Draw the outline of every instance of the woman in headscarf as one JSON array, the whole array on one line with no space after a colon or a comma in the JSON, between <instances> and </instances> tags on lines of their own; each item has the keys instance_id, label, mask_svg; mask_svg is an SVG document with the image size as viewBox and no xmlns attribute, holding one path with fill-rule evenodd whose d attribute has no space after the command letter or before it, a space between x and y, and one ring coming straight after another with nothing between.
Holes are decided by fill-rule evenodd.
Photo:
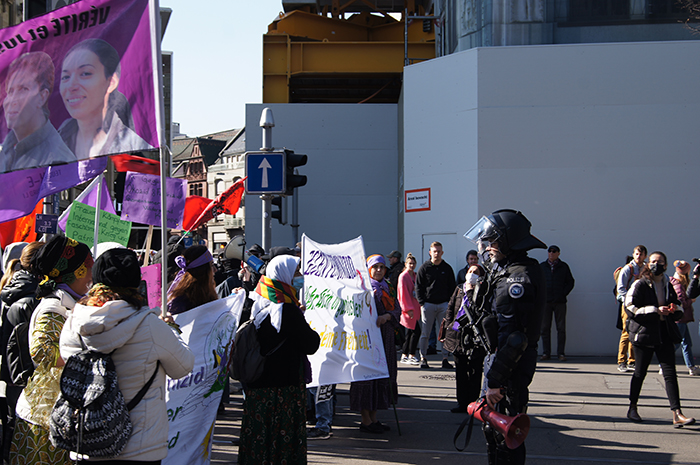
<instances>
[{"instance_id":1,"label":"woman in headscarf","mask_svg":"<svg viewBox=\"0 0 700 465\"><path fill-rule=\"evenodd\" d=\"M10 461L12 465L38 464L42 465L71 464L67 451L55 448L49 441L49 417L53 406L60 392L59 382L64 363L59 353L59 339L65 320L77 301L87 293L92 279L93 258L87 245L57 234L35 254L31 262L32 271L43 278L38 287L36 295L40 300L31 317L29 331L30 353L36 369L18 400L16 410L17 417L10 452Z\"/></svg>"},{"instance_id":2,"label":"woman in headscarf","mask_svg":"<svg viewBox=\"0 0 700 465\"><path fill-rule=\"evenodd\" d=\"M273 258L267 265L266 276L262 276L254 292L249 295L254 300L251 315L257 330L261 353L267 354L263 374L258 380L246 386L238 459L239 465L270 463L307 464L306 410L306 395L305 384L311 381L311 374L307 356L316 352L320 343L320 337L307 323L300 308L296 290L292 285L295 277L301 276L298 257L284 255Z\"/></svg>"},{"instance_id":3,"label":"woman in headscarf","mask_svg":"<svg viewBox=\"0 0 700 465\"><path fill-rule=\"evenodd\" d=\"M378 434L388 431L389 427L378 421L376 417L377 410L388 409L391 404L391 394L397 401L397 371L395 337L395 330L399 324L401 311L396 299L396 292L384 278L387 270L385 260L382 255L376 254L368 257L367 262L377 313L377 325L380 329L390 378L352 382L350 389L350 409L361 413L362 418L359 431Z\"/></svg>"},{"instance_id":4,"label":"woman in headscarf","mask_svg":"<svg viewBox=\"0 0 700 465\"><path fill-rule=\"evenodd\" d=\"M77 304L66 321L60 342L61 356L65 359L81 350L81 338L88 349L104 353L110 353L115 365L120 390L128 404L155 374L155 378L142 399L129 413L133 428L133 432L124 449L118 457L109 461L110 464L151 465L159 464L168 455L168 419L165 397L166 374L172 379L179 379L191 372L194 364L194 356L178 334L159 318L160 308L149 309L144 298L137 289L141 281L141 274L137 256L131 249L111 249L99 256L92 271L93 286L86 297Z\"/></svg>"},{"instance_id":5,"label":"woman in headscarf","mask_svg":"<svg viewBox=\"0 0 700 465\"><path fill-rule=\"evenodd\" d=\"M218 299L213 276L213 257L205 246L198 245L186 249L183 254L174 260L179 270L168 292L168 310L173 315L185 312L199 306Z\"/></svg>"}]
</instances>

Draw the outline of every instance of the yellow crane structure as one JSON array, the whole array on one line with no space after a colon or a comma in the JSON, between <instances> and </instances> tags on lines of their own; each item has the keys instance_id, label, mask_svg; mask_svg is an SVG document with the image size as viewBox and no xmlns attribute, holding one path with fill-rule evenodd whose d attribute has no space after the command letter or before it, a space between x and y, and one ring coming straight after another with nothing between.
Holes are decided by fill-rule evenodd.
<instances>
[{"instance_id":1,"label":"yellow crane structure","mask_svg":"<svg viewBox=\"0 0 700 465\"><path fill-rule=\"evenodd\" d=\"M440 26L437 18L426 16L425 3L418 0L349 0L342 3L338 0L314 0L306 2L298 0L293 2L282 1L286 11L276 18L263 36L263 103L396 103L399 99L404 65L418 61L435 58L435 28Z\"/></svg>"}]
</instances>

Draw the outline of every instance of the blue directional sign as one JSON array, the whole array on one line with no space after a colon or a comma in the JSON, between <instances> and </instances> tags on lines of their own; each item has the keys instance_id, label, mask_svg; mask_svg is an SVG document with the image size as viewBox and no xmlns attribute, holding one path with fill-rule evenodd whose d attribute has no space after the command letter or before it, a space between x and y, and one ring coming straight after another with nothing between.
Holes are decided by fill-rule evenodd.
<instances>
[{"instance_id":1,"label":"blue directional sign","mask_svg":"<svg viewBox=\"0 0 700 465\"><path fill-rule=\"evenodd\" d=\"M35 233L52 234L56 234L57 230L58 219L58 215L41 214L37 214L35 220Z\"/></svg>"},{"instance_id":2,"label":"blue directional sign","mask_svg":"<svg viewBox=\"0 0 700 465\"><path fill-rule=\"evenodd\" d=\"M245 157L245 169L247 178L246 187L246 192L250 194L276 194L285 192L285 151L279 152L246 152Z\"/></svg>"}]
</instances>

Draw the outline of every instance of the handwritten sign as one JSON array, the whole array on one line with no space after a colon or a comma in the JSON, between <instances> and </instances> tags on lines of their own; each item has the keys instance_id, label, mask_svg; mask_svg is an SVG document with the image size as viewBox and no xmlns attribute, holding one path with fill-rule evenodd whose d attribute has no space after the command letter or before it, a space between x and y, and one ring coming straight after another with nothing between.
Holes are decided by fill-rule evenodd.
<instances>
[{"instance_id":1,"label":"handwritten sign","mask_svg":"<svg viewBox=\"0 0 700 465\"><path fill-rule=\"evenodd\" d=\"M133 172L127 172L125 184L121 218L124 220L157 226L161 225L161 201L160 176ZM167 224L168 228L178 229L182 227L186 196L186 179L166 178L166 198Z\"/></svg>"},{"instance_id":2,"label":"handwritten sign","mask_svg":"<svg viewBox=\"0 0 700 465\"><path fill-rule=\"evenodd\" d=\"M94 232L95 208L75 201L72 206L66 226L66 235L69 237L85 244L92 248L94 241ZM131 230L131 222L127 221L122 221L119 216L100 210L98 243L107 242L116 242L125 246L127 245Z\"/></svg>"},{"instance_id":3,"label":"handwritten sign","mask_svg":"<svg viewBox=\"0 0 700 465\"><path fill-rule=\"evenodd\" d=\"M162 296L161 291L162 276L161 273L161 264L157 263L149 266L141 267L142 280L146 282L146 288L149 308L161 307Z\"/></svg>"}]
</instances>

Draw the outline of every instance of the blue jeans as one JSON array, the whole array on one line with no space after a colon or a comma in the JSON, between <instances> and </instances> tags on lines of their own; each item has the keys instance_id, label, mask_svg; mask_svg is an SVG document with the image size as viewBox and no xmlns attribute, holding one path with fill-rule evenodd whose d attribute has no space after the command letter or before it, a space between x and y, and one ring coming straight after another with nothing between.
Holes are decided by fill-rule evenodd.
<instances>
[{"instance_id":1,"label":"blue jeans","mask_svg":"<svg viewBox=\"0 0 700 465\"><path fill-rule=\"evenodd\" d=\"M317 387L308 388L310 402L315 402L316 425L314 426L318 429L329 433L331 430L333 415L333 396L326 400L316 402Z\"/></svg>"},{"instance_id":2,"label":"blue jeans","mask_svg":"<svg viewBox=\"0 0 700 465\"><path fill-rule=\"evenodd\" d=\"M675 350L677 350L679 346L682 347L682 350L685 363L688 368L694 366L694 357L692 351L692 341L689 329L688 328L687 323L677 323L682 339L680 344L675 345Z\"/></svg>"}]
</instances>

